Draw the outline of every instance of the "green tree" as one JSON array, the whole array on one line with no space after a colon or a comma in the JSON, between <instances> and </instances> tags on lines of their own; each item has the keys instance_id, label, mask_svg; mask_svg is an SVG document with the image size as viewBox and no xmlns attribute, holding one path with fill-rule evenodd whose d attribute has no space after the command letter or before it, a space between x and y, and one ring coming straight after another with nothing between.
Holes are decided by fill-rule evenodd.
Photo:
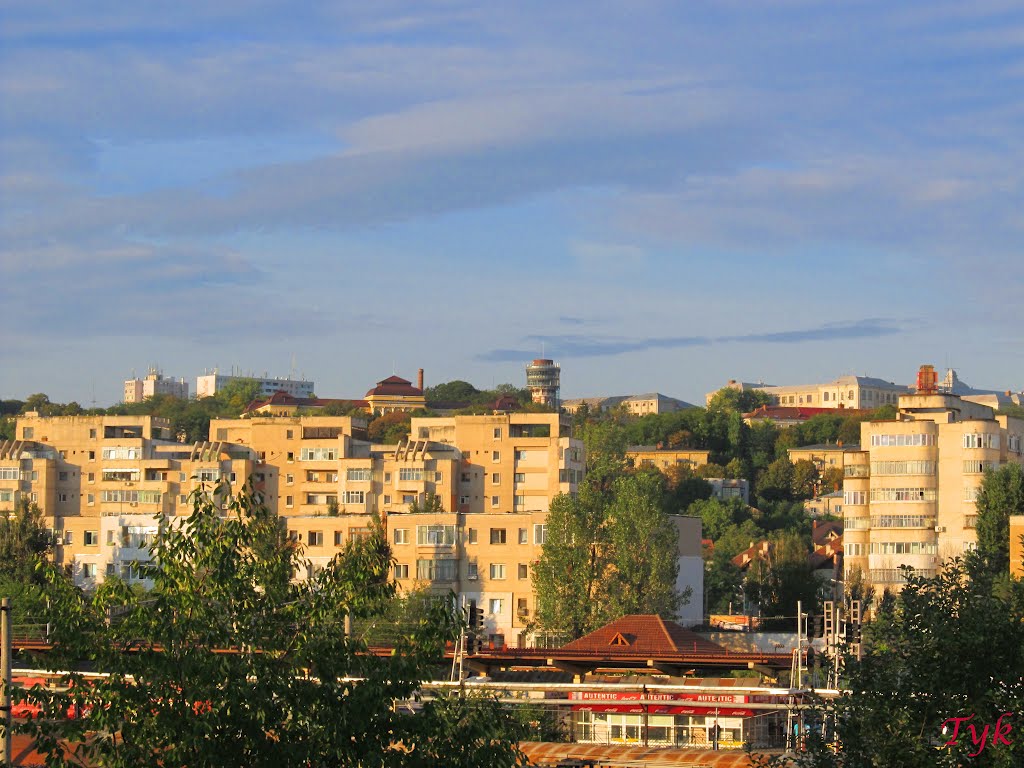
<instances>
[{"instance_id":1,"label":"green tree","mask_svg":"<svg viewBox=\"0 0 1024 768\"><path fill-rule=\"evenodd\" d=\"M367 435L371 441L389 444L396 444L409 435L411 428L411 415L406 412L397 411L381 415L370 422L367 428Z\"/></svg>"},{"instance_id":2,"label":"green tree","mask_svg":"<svg viewBox=\"0 0 1024 768\"><path fill-rule=\"evenodd\" d=\"M772 535L767 559L755 559L749 567L745 589L748 596L759 603L763 616L795 616L797 602L801 600L806 610L814 611L817 598L817 587L808 558L808 547L799 534L792 531L781 531Z\"/></svg>"},{"instance_id":3,"label":"green tree","mask_svg":"<svg viewBox=\"0 0 1024 768\"><path fill-rule=\"evenodd\" d=\"M542 553L533 570L532 580L536 596L537 622L541 629L570 640L577 638L605 624L610 618L605 596L609 541L605 521L607 501L603 493L590 482L584 482L575 497L564 494L555 497L550 504Z\"/></svg>"},{"instance_id":4,"label":"green tree","mask_svg":"<svg viewBox=\"0 0 1024 768\"><path fill-rule=\"evenodd\" d=\"M416 500L410 503L408 509L409 513L440 513L444 512L443 503L440 496L434 493L427 493L422 501Z\"/></svg>"},{"instance_id":5,"label":"green tree","mask_svg":"<svg viewBox=\"0 0 1024 768\"><path fill-rule=\"evenodd\" d=\"M471 402L481 392L470 383L462 380L454 380L426 388L424 395L428 403L443 402Z\"/></svg>"},{"instance_id":6,"label":"green tree","mask_svg":"<svg viewBox=\"0 0 1024 768\"><path fill-rule=\"evenodd\" d=\"M260 383L254 379L248 378L239 378L229 381L214 397L218 405L233 416L241 414L249 404L259 396L261 389Z\"/></svg>"},{"instance_id":7,"label":"green tree","mask_svg":"<svg viewBox=\"0 0 1024 768\"><path fill-rule=\"evenodd\" d=\"M281 524L252 491L243 491L224 513L196 493L192 515L184 520L163 521L142 573L153 585L144 598L112 579L89 596L74 588L55 567L48 570L48 594L55 650L44 659L51 669L77 669L82 662L109 673L108 677L87 683L78 672L65 675L66 693L31 691L18 694L43 706L43 716L19 727L32 735L50 765L140 766L476 765L479 756L498 766L522 764L521 754L506 735L516 730L496 708L481 709L458 697L423 702L417 714L394 704L410 699L461 623L452 601L436 602L426 617L397 638L393 655L378 657L358 636L346 636L345 621L364 622L386 611L396 591L389 579L390 551L379 526L366 540L353 542L308 581L292 581L303 560L300 548L286 540ZM64 715L72 704L82 716L69 721Z\"/></svg>"},{"instance_id":8,"label":"green tree","mask_svg":"<svg viewBox=\"0 0 1024 768\"><path fill-rule=\"evenodd\" d=\"M976 501L977 519L977 552L993 574L1006 574L1009 570L1009 516L1024 514L1024 468L1016 464L1008 464L996 469L987 469Z\"/></svg>"},{"instance_id":9,"label":"green tree","mask_svg":"<svg viewBox=\"0 0 1024 768\"><path fill-rule=\"evenodd\" d=\"M835 732L811 739L807 751L793 757L796 765L840 768L887 766L926 768L970 765L1006 768L1024 765L1024 739L1019 738L1019 713L1024 711L1024 602L994 595L984 562L973 557L966 562L951 561L934 578L910 577L899 595L883 601L876 619L865 628L865 655L861 663L848 659L845 670L847 694L816 712L817 720L835 724ZM979 741L985 728L985 749L978 749L966 724L960 725L955 744L947 745L955 735L950 718L974 716L969 720ZM992 739L1000 716L1014 729L1006 744ZM841 744L838 754L828 742Z\"/></svg>"},{"instance_id":10,"label":"green tree","mask_svg":"<svg viewBox=\"0 0 1024 768\"><path fill-rule=\"evenodd\" d=\"M819 478L818 470L814 462L807 459L802 459L793 464L793 476L791 488L793 497L799 499L808 499L814 496Z\"/></svg>"},{"instance_id":11,"label":"green tree","mask_svg":"<svg viewBox=\"0 0 1024 768\"><path fill-rule=\"evenodd\" d=\"M841 467L831 466L826 468L821 477L821 481L822 493L830 493L834 491L842 490L844 479L844 472Z\"/></svg>"},{"instance_id":12,"label":"green tree","mask_svg":"<svg viewBox=\"0 0 1024 768\"><path fill-rule=\"evenodd\" d=\"M792 498L794 477L794 466L788 457L781 457L769 464L758 477L757 484L757 495L767 501L789 500Z\"/></svg>"},{"instance_id":13,"label":"green tree","mask_svg":"<svg viewBox=\"0 0 1024 768\"><path fill-rule=\"evenodd\" d=\"M715 393L708 405L708 411L716 410L736 412L741 414L750 412L757 408L771 403L771 396L761 390L740 390L726 386Z\"/></svg>"},{"instance_id":14,"label":"green tree","mask_svg":"<svg viewBox=\"0 0 1024 768\"><path fill-rule=\"evenodd\" d=\"M659 472L642 473L620 477L615 483L613 499L607 511L608 538L611 557L606 579L609 583L607 598L615 615L642 614L658 614L667 618L675 618L681 600L675 588L678 571L678 528L664 510L664 492Z\"/></svg>"},{"instance_id":15,"label":"green tree","mask_svg":"<svg viewBox=\"0 0 1024 768\"><path fill-rule=\"evenodd\" d=\"M0 581L16 582L24 584L40 582L37 566L50 550L52 542L50 534L44 525L42 513L37 505L22 496L12 510L0 510Z\"/></svg>"}]
</instances>

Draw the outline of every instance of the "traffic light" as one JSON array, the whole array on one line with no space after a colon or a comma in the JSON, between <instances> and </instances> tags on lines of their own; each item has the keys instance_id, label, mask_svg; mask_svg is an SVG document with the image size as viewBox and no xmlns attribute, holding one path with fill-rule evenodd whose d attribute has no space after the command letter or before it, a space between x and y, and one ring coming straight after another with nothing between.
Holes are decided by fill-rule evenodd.
<instances>
[{"instance_id":1,"label":"traffic light","mask_svg":"<svg viewBox=\"0 0 1024 768\"><path fill-rule=\"evenodd\" d=\"M819 614L814 615L813 637L822 637L824 633L824 626L823 628L824 619L823 615Z\"/></svg>"},{"instance_id":2,"label":"traffic light","mask_svg":"<svg viewBox=\"0 0 1024 768\"><path fill-rule=\"evenodd\" d=\"M477 647L477 639L475 635L467 635L465 638L465 653L468 655L472 655L476 653Z\"/></svg>"},{"instance_id":3,"label":"traffic light","mask_svg":"<svg viewBox=\"0 0 1024 768\"><path fill-rule=\"evenodd\" d=\"M477 632L483 627L483 611L482 607L478 607L475 600L470 600L467 606L467 621L470 632Z\"/></svg>"}]
</instances>

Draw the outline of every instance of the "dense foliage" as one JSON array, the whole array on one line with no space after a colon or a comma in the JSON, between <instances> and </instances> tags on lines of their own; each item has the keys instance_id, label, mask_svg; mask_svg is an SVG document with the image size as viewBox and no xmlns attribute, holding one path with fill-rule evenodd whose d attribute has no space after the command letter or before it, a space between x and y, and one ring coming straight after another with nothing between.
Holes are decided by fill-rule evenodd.
<instances>
[{"instance_id":1,"label":"dense foliage","mask_svg":"<svg viewBox=\"0 0 1024 768\"><path fill-rule=\"evenodd\" d=\"M369 652L364 638L344 631L348 620L362 624L390 613L396 590L388 578L391 554L381 529L362 542L352 542L309 582L291 580L302 563L301 550L286 538L279 521L252 492L245 492L222 510L197 492L191 517L163 522L142 572L153 588L142 596L117 580L107 580L92 594L81 593L57 569L49 568L47 594L56 648L42 660L53 670L79 669L83 663L110 674L92 681L75 672L65 676L66 692L30 691L26 698L43 706L43 716L18 727L33 735L51 765L139 766L144 765L235 766L378 766L517 765L522 759L514 743L520 728L490 701L449 698L418 702L415 710L395 703L416 700L417 685L430 675L444 645L455 636L461 620L451 601L432 601L394 637L395 653L384 658ZM64 717L71 707L81 714L75 720Z\"/></svg>"},{"instance_id":2,"label":"dense foliage","mask_svg":"<svg viewBox=\"0 0 1024 768\"><path fill-rule=\"evenodd\" d=\"M821 705L810 717L824 728L814 728L806 749L795 756L796 765L820 768L855 768L961 766L1009 767L1024 765L1024 739L1020 739L1021 715L1024 710L1024 582L1012 582L1007 589L994 588L997 580L981 558L971 557L965 561L953 561L935 578L910 577L900 595L882 600L877 618L865 628L866 652L862 661L847 660L843 687L850 691L835 702ZM966 718L958 727L950 718ZM842 745L837 755L834 744Z\"/></svg>"}]
</instances>

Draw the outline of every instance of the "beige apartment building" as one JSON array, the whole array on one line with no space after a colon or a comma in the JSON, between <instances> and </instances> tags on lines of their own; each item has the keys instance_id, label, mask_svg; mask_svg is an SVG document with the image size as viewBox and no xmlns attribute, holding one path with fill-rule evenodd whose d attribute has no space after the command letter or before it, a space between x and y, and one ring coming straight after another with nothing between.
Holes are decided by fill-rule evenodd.
<instances>
[{"instance_id":1,"label":"beige apartment building","mask_svg":"<svg viewBox=\"0 0 1024 768\"><path fill-rule=\"evenodd\" d=\"M189 386L183 378L177 379L165 377L156 367L151 367L144 379L135 378L124 381L123 403L138 403L158 395L167 395L182 399L188 399Z\"/></svg>"},{"instance_id":2,"label":"beige apartment building","mask_svg":"<svg viewBox=\"0 0 1024 768\"><path fill-rule=\"evenodd\" d=\"M41 417L32 413L18 419L16 439L0 444L0 508L11 506L23 495L38 503L59 544L54 555L80 585L87 588L112 575L136 581L135 563L148 557L146 550L162 518L186 515L191 511L189 493L204 485L207 493L237 494L251 476L268 504L284 519L290 538L302 543L305 565L296 576L303 579L327 562L351 540L368 534L374 514L383 522L394 550L396 582L404 589L421 587L455 593L484 607L486 631L497 641L514 642L532 618L534 607L530 566L540 555L549 503L558 493L574 493L585 472L583 444L568 435L568 421L556 414L508 413L497 415L413 419L411 439L398 445L375 445L366 440L366 421L357 417L264 417L212 420L209 441L189 446L172 440L168 421L148 416ZM440 502L439 508L427 505L432 496Z\"/></svg>"},{"instance_id":3,"label":"beige apartment building","mask_svg":"<svg viewBox=\"0 0 1024 768\"><path fill-rule=\"evenodd\" d=\"M168 421L150 416L41 417L31 412L17 420L15 440L0 443L0 507L6 508L25 496L39 505L54 535L56 559L81 586L91 586L108 576L117 575L129 580L137 578L132 564L147 557L145 548L157 531L158 518L187 514L190 510L189 494L204 486L209 492L223 479L235 493L250 475L261 471L244 448L206 443L187 445L173 441Z\"/></svg>"},{"instance_id":4,"label":"beige apartment building","mask_svg":"<svg viewBox=\"0 0 1024 768\"><path fill-rule=\"evenodd\" d=\"M991 408L947 394L926 392L900 396L896 420L862 423L861 451L844 453L844 554L846 578L857 568L879 592L887 588L898 590L905 580L898 567L907 564L922 574L933 575L942 562L976 546L976 498L986 470L1007 463L1023 463L1024 421L996 414Z\"/></svg>"},{"instance_id":5,"label":"beige apartment building","mask_svg":"<svg viewBox=\"0 0 1024 768\"><path fill-rule=\"evenodd\" d=\"M842 409L874 409L887 404L896 404L899 397L912 391L909 387L872 377L848 375L839 377L831 382L802 385L777 385L755 384L731 380L724 386L742 391L755 389L763 391L771 396L771 405ZM714 396L717 391L706 393L706 405Z\"/></svg>"},{"instance_id":6,"label":"beige apartment building","mask_svg":"<svg viewBox=\"0 0 1024 768\"><path fill-rule=\"evenodd\" d=\"M705 449L667 449L654 446L629 446L625 453L626 459L632 461L634 467L654 467L660 470L664 471L678 465L686 466L690 469L695 469L708 463L710 451Z\"/></svg>"}]
</instances>

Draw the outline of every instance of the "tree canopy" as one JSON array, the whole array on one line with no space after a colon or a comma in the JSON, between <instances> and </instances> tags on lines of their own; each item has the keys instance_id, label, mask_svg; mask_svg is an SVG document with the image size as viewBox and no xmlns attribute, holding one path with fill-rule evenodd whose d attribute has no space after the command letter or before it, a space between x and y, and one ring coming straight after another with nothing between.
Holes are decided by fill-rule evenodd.
<instances>
[{"instance_id":1,"label":"tree canopy","mask_svg":"<svg viewBox=\"0 0 1024 768\"><path fill-rule=\"evenodd\" d=\"M559 495L551 504L542 554L532 573L537 599L537 624L542 630L573 640L624 614L656 613L672 619L680 606L680 595L675 591L678 568L678 530L666 510L668 500L662 475L656 472L628 473L620 469L601 475L588 476L577 496Z\"/></svg>"},{"instance_id":2,"label":"tree canopy","mask_svg":"<svg viewBox=\"0 0 1024 768\"><path fill-rule=\"evenodd\" d=\"M516 726L491 703L457 697L418 702L415 713L395 702L411 701L461 623L451 600L431 602L419 619L397 635L393 656L371 654L362 637L345 634L346 621L366 622L387 613L396 593L389 578L390 550L379 526L365 541L354 541L307 582L292 579L303 564L301 548L286 539L282 526L253 491L245 491L222 510L197 493L188 519L162 522L147 563L139 567L153 588L142 596L117 580L107 580L91 595L74 588L59 569L49 568L47 589L55 650L43 659L51 669L78 669L83 662L110 675L89 682L76 672L65 675L66 693L31 691L18 694L43 707L43 716L18 727L32 734L51 766L79 765L80 757L101 766L175 765L208 766L410 765L416 766L521 764L514 740ZM81 715L75 720L64 715L72 705Z\"/></svg>"},{"instance_id":3,"label":"tree canopy","mask_svg":"<svg viewBox=\"0 0 1024 768\"><path fill-rule=\"evenodd\" d=\"M983 560L969 556L968 561L951 560L935 578L910 577L900 594L883 601L875 620L865 627L865 656L860 662L847 658L844 687L850 692L814 713L817 720L827 725L822 737L812 737L807 750L794 756L796 765L823 768L853 768L900 765L908 768L968 765L1006 767L1024 765L1024 739L1019 738L1020 713L1024 711L1024 595L1019 581L1006 596L995 593ZM1002 717L1003 740L995 738ZM841 744L838 755L831 746ZM958 725L952 718L965 718Z\"/></svg>"},{"instance_id":4,"label":"tree canopy","mask_svg":"<svg viewBox=\"0 0 1024 768\"><path fill-rule=\"evenodd\" d=\"M1024 468L1016 464L1008 464L996 469L987 470L976 500L977 520L977 551L992 573L1003 574L1009 572L1009 516L1024 514Z\"/></svg>"}]
</instances>

